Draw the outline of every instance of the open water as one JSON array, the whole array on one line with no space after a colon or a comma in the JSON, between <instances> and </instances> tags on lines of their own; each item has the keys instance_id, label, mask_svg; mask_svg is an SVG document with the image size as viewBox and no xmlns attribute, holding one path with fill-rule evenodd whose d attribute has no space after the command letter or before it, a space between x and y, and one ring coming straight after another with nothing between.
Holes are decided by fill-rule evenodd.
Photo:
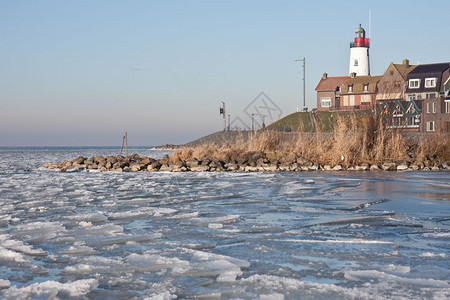
<instances>
[{"instance_id":1,"label":"open water","mask_svg":"<svg viewBox=\"0 0 450 300\"><path fill-rule=\"evenodd\" d=\"M265 299L450 299L450 172L314 172L280 173L152 173L75 172L65 173L44 169L41 165L47 161L57 162L79 156L118 155L118 148L0 148L0 299L51 299L66 298L89 299L184 299L188 298ZM132 151L158 158L167 152L139 148Z\"/></svg>"}]
</instances>

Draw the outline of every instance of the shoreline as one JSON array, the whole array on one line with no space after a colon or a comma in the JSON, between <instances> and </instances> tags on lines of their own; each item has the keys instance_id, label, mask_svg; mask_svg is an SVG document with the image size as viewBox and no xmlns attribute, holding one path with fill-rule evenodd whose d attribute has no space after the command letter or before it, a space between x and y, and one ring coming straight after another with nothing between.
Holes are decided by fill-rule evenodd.
<instances>
[{"instance_id":1,"label":"shoreline","mask_svg":"<svg viewBox=\"0 0 450 300\"><path fill-rule=\"evenodd\" d=\"M171 172L291 172L314 171L416 171L420 170L427 171L450 171L450 162L440 162L436 160L430 160L409 162L405 161L388 161L378 164L374 164L364 163L357 165L345 167L341 164L330 165L313 162L302 157L299 157L294 154L288 155L278 158L268 153L259 152L254 154L246 160L238 161L231 159L227 160L211 159L206 158L202 160L191 158L185 160L179 159L174 161L167 155L158 160L153 158L134 154L127 157L119 156L94 156L90 158L81 156L69 161L67 160L57 163L48 162L44 163L44 167L48 169L57 169L62 172L86 171L135 172L158 172L162 171Z\"/></svg>"}]
</instances>

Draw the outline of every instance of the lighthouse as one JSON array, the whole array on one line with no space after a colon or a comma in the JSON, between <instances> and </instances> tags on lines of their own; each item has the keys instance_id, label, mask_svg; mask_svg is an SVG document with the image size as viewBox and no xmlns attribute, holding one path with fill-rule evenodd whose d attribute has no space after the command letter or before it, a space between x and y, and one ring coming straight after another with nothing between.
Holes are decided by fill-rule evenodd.
<instances>
[{"instance_id":1,"label":"lighthouse","mask_svg":"<svg viewBox=\"0 0 450 300\"><path fill-rule=\"evenodd\" d=\"M354 42L350 43L350 57L349 74L355 73L358 76L370 76L369 55L369 38L365 38L365 30L361 27L360 23L359 26L355 31L355 35Z\"/></svg>"}]
</instances>

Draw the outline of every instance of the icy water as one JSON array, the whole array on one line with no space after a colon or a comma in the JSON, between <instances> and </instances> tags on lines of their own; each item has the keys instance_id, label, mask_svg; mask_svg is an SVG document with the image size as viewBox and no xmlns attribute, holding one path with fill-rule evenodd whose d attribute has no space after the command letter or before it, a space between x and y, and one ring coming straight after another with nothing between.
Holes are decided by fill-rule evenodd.
<instances>
[{"instance_id":1,"label":"icy water","mask_svg":"<svg viewBox=\"0 0 450 300\"><path fill-rule=\"evenodd\" d=\"M265 299L450 299L450 172L315 172L281 173L92 173L84 172L62 173L42 168L44 162L72 159L80 155L117 155L120 149L12 149L0 148L0 299L44 299L66 298L89 299L184 299L188 298ZM141 154L159 157L166 153L143 148L132 151Z\"/></svg>"}]
</instances>

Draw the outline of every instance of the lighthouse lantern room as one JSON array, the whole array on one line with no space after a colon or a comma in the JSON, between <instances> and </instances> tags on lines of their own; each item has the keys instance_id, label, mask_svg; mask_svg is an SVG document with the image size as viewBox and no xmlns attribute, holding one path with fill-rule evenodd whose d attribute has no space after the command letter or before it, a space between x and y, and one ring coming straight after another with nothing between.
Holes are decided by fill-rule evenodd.
<instances>
[{"instance_id":1,"label":"lighthouse lantern room","mask_svg":"<svg viewBox=\"0 0 450 300\"><path fill-rule=\"evenodd\" d=\"M355 31L355 35L354 42L350 43L350 63L349 72L350 74L354 73L358 76L370 76L369 55L369 38L365 38L365 30L361 27L360 23L359 26Z\"/></svg>"}]
</instances>

